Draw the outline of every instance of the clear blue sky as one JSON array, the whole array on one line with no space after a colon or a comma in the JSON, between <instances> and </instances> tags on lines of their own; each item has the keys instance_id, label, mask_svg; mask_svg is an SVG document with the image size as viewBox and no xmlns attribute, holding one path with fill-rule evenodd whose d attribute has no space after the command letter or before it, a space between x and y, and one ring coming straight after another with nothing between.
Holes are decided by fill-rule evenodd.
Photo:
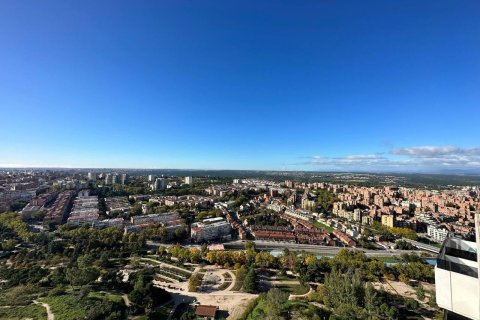
<instances>
[{"instance_id":1,"label":"clear blue sky","mask_svg":"<svg viewBox=\"0 0 480 320\"><path fill-rule=\"evenodd\" d=\"M0 2L0 111L1 119L0 166L140 167L165 168L416 171L480 170L480 4L479 0L463 1L414 0L342 1L184 1L29 1L5 0Z\"/></svg>"}]
</instances>

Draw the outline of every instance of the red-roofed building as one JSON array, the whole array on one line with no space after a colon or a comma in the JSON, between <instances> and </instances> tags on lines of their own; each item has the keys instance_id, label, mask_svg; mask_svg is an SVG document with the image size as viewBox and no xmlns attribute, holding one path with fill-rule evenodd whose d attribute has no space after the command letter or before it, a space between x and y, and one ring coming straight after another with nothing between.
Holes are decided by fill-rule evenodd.
<instances>
[{"instance_id":1,"label":"red-roofed building","mask_svg":"<svg viewBox=\"0 0 480 320\"><path fill-rule=\"evenodd\" d=\"M206 319L211 320L215 319L218 308L217 306L203 305L198 305L195 310L195 314L198 318L202 319Z\"/></svg>"}]
</instances>

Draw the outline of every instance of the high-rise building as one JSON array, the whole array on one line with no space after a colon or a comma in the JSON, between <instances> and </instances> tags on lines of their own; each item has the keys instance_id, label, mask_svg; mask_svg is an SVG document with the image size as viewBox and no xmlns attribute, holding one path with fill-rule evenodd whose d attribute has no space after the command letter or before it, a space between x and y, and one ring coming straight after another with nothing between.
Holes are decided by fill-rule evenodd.
<instances>
[{"instance_id":1,"label":"high-rise building","mask_svg":"<svg viewBox=\"0 0 480 320\"><path fill-rule=\"evenodd\" d=\"M293 188L294 186L294 182L290 180L286 180L285 182L285 186L288 188Z\"/></svg>"},{"instance_id":2,"label":"high-rise building","mask_svg":"<svg viewBox=\"0 0 480 320\"><path fill-rule=\"evenodd\" d=\"M381 217L381 221L382 225L393 228L394 226L395 219L394 215L382 215Z\"/></svg>"},{"instance_id":3,"label":"high-rise building","mask_svg":"<svg viewBox=\"0 0 480 320\"><path fill-rule=\"evenodd\" d=\"M148 175L148 181L150 182L154 182L156 177L154 176L156 175Z\"/></svg>"},{"instance_id":4,"label":"high-rise building","mask_svg":"<svg viewBox=\"0 0 480 320\"><path fill-rule=\"evenodd\" d=\"M115 184L119 182L118 175L114 174L116 175L112 175L112 184Z\"/></svg>"},{"instance_id":5,"label":"high-rise building","mask_svg":"<svg viewBox=\"0 0 480 320\"><path fill-rule=\"evenodd\" d=\"M124 173L120 175L120 182L123 186L124 185L127 183L128 179L128 175L125 173Z\"/></svg>"},{"instance_id":6,"label":"high-rise building","mask_svg":"<svg viewBox=\"0 0 480 320\"><path fill-rule=\"evenodd\" d=\"M105 185L109 185L112 184L112 174L109 173L105 175Z\"/></svg>"},{"instance_id":7,"label":"high-rise building","mask_svg":"<svg viewBox=\"0 0 480 320\"><path fill-rule=\"evenodd\" d=\"M185 184L192 184L193 182L193 178L191 176L187 176L186 178L185 176Z\"/></svg>"},{"instance_id":8,"label":"high-rise building","mask_svg":"<svg viewBox=\"0 0 480 320\"><path fill-rule=\"evenodd\" d=\"M164 178L157 178L155 181L154 186L154 190L160 190L165 189L166 185L166 182Z\"/></svg>"},{"instance_id":9,"label":"high-rise building","mask_svg":"<svg viewBox=\"0 0 480 320\"><path fill-rule=\"evenodd\" d=\"M97 174L94 172L89 172L88 175L88 179L92 181L96 181L97 177Z\"/></svg>"}]
</instances>

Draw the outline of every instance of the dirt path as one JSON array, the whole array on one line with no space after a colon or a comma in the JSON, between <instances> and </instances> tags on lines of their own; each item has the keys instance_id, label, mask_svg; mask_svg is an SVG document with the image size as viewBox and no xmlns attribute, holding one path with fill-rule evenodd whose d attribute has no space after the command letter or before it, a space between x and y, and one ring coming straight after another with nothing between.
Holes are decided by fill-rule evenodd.
<instances>
[{"instance_id":1,"label":"dirt path","mask_svg":"<svg viewBox=\"0 0 480 320\"><path fill-rule=\"evenodd\" d=\"M123 294L125 295L122 295L122 298L126 306L128 307L132 304L131 303L130 299L129 299L127 294Z\"/></svg>"},{"instance_id":2,"label":"dirt path","mask_svg":"<svg viewBox=\"0 0 480 320\"><path fill-rule=\"evenodd\" d=\"M225 291L231 291L235 285L236 280L236 276L232 273L233 272L227 271L231 276L231 285L224 290Z\"/></svg>"},{"instance_id":3,"label":"dirt path","mask_svg":"<svg viewBox=\"0 0 480 320\"><path fill-rule=\"evenodd\" d=\"M47 314L47 320L53 320L55 319L54 314L53 314L49 305L45 303L40 302L36 300L33 300L33 303L39 305L43 306L46 310Z\"/></svg>"},{"instance_id":4,"label":"dirt path","mask_svg":"<svg viewBox=\"0 0 480 320\"><path fill-rule=\"evenodd\" d=\"M314 292L314 291L311 287L308 292L304 294L298 295L292 295L294 294L289 295L289 300L295 300L296 298L300 298L305 297Z\"/></svg>"}]
</instances>

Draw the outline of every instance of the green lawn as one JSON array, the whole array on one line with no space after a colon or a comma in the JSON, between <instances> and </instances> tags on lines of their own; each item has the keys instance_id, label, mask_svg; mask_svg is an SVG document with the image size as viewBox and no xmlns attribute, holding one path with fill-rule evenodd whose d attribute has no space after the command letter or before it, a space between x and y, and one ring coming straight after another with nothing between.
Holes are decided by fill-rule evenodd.
<instances>
[{"instance_id":1,"label":"green lawn","mask_svg":"<svg viewBox=\"0 0 480 320\"><path fill-rule=\"evenodd\" d=\"M221 284L218 288L220 290L224 290L230 286L231 285L231 281L225 281L225 282Z\"/></svg>"},{"instance_id":2,"label":"green lawn","mask_svg":"<svg viewBox=\"0 0 480 320\"><path fill-rule=\"evenodd\" d=\"M28 285L20 285L7 289L0 289L0 306L22 305L26 305L30 304L32 300L38 298L39 295L47 289L37 286L30 284Z\"/></svg>"},{"instance_id":3,"label":"green lawn","mask_svg":"<svg viewBox=\"0 0 480 320\"><path fill-rule=\"evenodd\" d=\"M87 307L79 303L78 297L71 295L61 295L63 296L45 297L38 300L49 304L54 315L56 320L63 320L85 318L87 311Z\"/></svg>"},{"instance_id":4,"label":"green lawn","mask_svg":"<svg viewBox=\"0 0 480 320\"><path fill-rule=\"evenodd\" d=\"M121 295L105 293L94 292L90 292L88 296L90 298L96 298L101 299L105 297L115 303L122 303L123 299Z\"/></svg>"},{"instance_id":5,"label":"green lawn","mask_svg":"<svg viewBox=\"0 0 480 320\"><path fill-rule=\"evenodd\" d=\"M312 224L316 227L319 228L326 230L328 233L332 233L334 230L334 228L328 226L318 221L316 221Z\"/></svg>"},{"instance_id":6,"label":"green lawn","mask_svg":"<svg viewBox=\"0 0 480 320\"><path fill-rule=\"evenodd\" d=\"M47 320L47 315L46 310L43 306L31 304L24 306L17 306L10 308L0 308L0 319L9 320L21 320L26 319L43 320Z\"/></svg>"},{"instance_id":7,"label":"green lawn","mask_svg":"<svg viewBox=\"0 0 480 320\"><path fill-rule=\"evenodd\" d=\"M374 257L374 259L380 260L380 261L388 263L395 263L401 261L398 258L390 256L387 256L383 257Z\"/></svg>"},{"instance_id":8,"label":"green lawn","mask_svg":"<svg viewBox=\"0 0 480 320\"><path fill-rule=\"evenodd\" d=\"M266 314L267 314L267 304L265 300L260 298L257 304L254 309L250 312L246 318L248 320L253 320L264 319Z\"/></svg>"},{"instance_id":9,"label":"green lawn","mask_svg":"<svg viewBox=\"0 0 480 320\"><path fill-rule=\"evenodd\" d=\"M307 293L309 290L309 286L304 286L300 284L291 284L288 283L284 284L277 284L274 286L278 288L281 290L290 294L299 295L301 295Z\"/></svg>"},{"instance_id":10,"label":"green lawn","mask_svg":"<svg viewBox=\"0 0 480 320\"><path fill-rule=\"evenodd\" d=\"M49 296L38 299L40 301L49 304L56 320L85 319L91 310L95 310L102 305L101 299L106 298L115 303L119 303L123 304L123 300L120 295L112 294L104 294L96 292L91 292L87 297L81 298L76 294L66 294L58 296Z\"/></svg>"}]
</instances>

